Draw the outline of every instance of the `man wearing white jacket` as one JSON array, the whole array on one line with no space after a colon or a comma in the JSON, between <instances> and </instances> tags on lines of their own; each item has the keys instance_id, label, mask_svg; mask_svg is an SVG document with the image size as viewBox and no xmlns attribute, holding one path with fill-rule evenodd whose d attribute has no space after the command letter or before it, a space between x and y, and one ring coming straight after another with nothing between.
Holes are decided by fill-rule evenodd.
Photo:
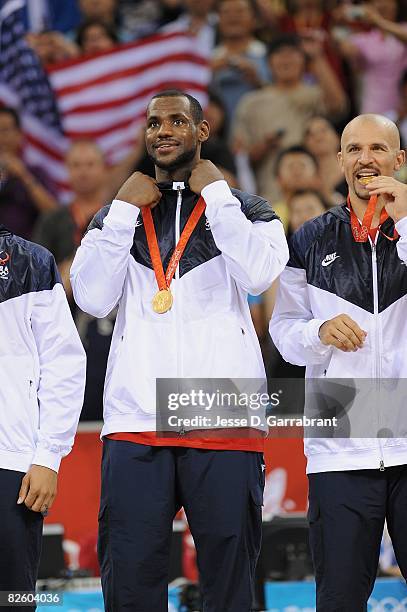
<instances>
[{"instance_id":1,"label":"man wearing white jacket","mask_svg":"<svg viewBox=\"0 0 407 612\"><path fill-rule=\"evenodd\" d=\"M11 593L18 591L34 591L40 556L43 518L51 507L56 494L57 474L61 460L71 449L82 405L85 381L85 354L74 325L54 259L46 249L12 234L0 224L0 492L0 591Z\"/></svg>"},{"instance_id":2,"label":"man wearing white jacket","mask_svg":"<svg viewBox=\"0 0 407 612\"><path fill-rule=\"evenodd\" d=\"M339 158L349 189L349 196L346 203L307 223L294 234L290 247L290 260L280 279L280 287L270 327L271 337L284 358L293 364L305 365L307 378L328 378L371 379L375 382L372 392L377 396L381 378L407 378L407 186L396 180L393 175L405 162L396 125L380 115L361 115L350 122L343 132ZM304 442L309 482L309 506L310 540L317 582L317 610L321 612L364 612L375 580L384 522L386 518L398 562L405 579L407 574L407 440L403 435L406 421L404 404L399 427L385 437L307 437ZM386 420L396 408L396 394L388 404L379 406L377 415L371 403L360 406L369 412L365 422L365 432L376 417Z\"/></svg>"},{"instance_id":3,"label":"man wearing white jacket","mask_svg":"<svg viewBox=\"0 0 407 612\"><path fill-rule=\"evenodd\" d=\"M247 293L263 293L282 270L289 256L282 225L266 200L229 188L221 173L210 161L200 160L200 146L208 137L209 129L197 100L179 91L162 92L152 99L147 110L146 147L156 166L156 180L135 172L120 189L113 203L97 214L76 255L70 274L74 296L81 309L101 318L118 304L118 312L108 364L104 398L104 444L99 533L99 550L105 605L107 611L164 612L168 605L167 592L170 537L173 517L183 505L196 544L205 611L209 612L250 612L254 573L261 537L261 510L264 481L262 460L263 438L251 429L234 438L202 432L193 438L181 427L175 438L156 436L156 378L265 378L259 346L248 308Z\"/></svg>"}]
</instances>

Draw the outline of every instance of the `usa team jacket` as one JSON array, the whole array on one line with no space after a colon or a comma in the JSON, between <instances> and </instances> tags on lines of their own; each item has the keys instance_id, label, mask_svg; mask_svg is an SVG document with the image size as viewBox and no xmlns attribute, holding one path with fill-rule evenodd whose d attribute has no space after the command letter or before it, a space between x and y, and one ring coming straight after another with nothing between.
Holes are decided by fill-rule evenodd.
<instances>
[{"instance_id":1,"label":"usa team jacket","mask_svg":"<svg viewBox=\"0 0 407 612\"><path fill-rule=\"evenodd\" d=\"M57 471L62 457L68 454L71 449L83 400L85 380L85 354L74 324L53 256L44 248L13 235L0 224L0 468L26 472L31 464L42 465Z\"/></svg>"},{"instance_id":2,"label":"usa team jacket","mask_svg":"<svg viewBox=\"0 0 407 612\"><path fill-rule=\"evenodd\" d=\"M349 210L344 205L336 207L314 220L308 222L294 234L290 247L290 260L280 278L280 286L270 328L273 341L286 361L294 364L306 366L306 376L312 378L324 377L333 378L399 379L407 377L407 217L395 224L401 238L392 242L379 232L376 242L356 243L352 235ZM407 438L369 438L339 439L309 438L304 440L308 472L377 468L407 463ZM368 334L363 347L355 352L343 352L334 347L322 345L318 335L319 329L323 322L343 313L349 315ZM390 218L382 226L383 233L392 237L394 224Z\"/></svg>"},{"instance_id":3,"label":"usa team jacket","mask_svg":"<svg viewBox=\"0 0 407 612\"><path fill-rule=\"evenodd\" d=\"M217 181L203 188L206 209L188 243L171 285L174 301L172 309L164 314L156 314L152 309L151 301L157 289L141 215L138 208L125 202L116 200L96 215L76 254L71 271L71 279L75 300L81 309L97 317L104 317L118 304L118 312L108 362L104 394L104 425L102 435L125 431L155 431L156 378L264 378L265 374L260 350L247 303L247 293L261 294L283 270L288 258L288 250L282 224L266 201L258 197L230 189L225 181ZM163 196L152 212L165 271L180 234L198 198L184 183L158 184Z\"/></svg>"}]
</instances>

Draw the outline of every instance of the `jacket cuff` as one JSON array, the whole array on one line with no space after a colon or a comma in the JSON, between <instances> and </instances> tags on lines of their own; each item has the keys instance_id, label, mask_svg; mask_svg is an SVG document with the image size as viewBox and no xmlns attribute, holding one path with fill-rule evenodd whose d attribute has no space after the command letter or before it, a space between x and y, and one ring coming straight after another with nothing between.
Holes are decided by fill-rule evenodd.
<instances>
[{"instance_id":1,"label":"jacket cuff","mask_svg":"<svg viewBox=\"0 0 407 612\"><path fill-rule=\"evenodd\" d=\"M214 215L218 209L219 206L225 203L235 205L240 208L240 203L230 190L228 183L224 180L218 180L208 185L202 189L201 194L205 201L209 216Z\"/></svg>"},{"instance_id":2,"label":"jacket cuff","mask_svg":"<svg viewBox=\"0 0 407 612\"><path fill-rule=\"evenodd\" d=\"M43 466L53 470L53 471L58 472L60 465L62 457L58 454L50 451L41 447L37 447L33 458L31 464L36 465Z\"/></svg>"},{"instance_id":3,"label":"jacket cuff","mask_svg":"<svg viewBox=\"0 0 407 612\"><path fill-rule=\"evenodd\" d=\"M395 224L395 228L396 230L402 238L407 238L407 216L402 218Z\"/></svg>"},{"instance_id":4,"label":"jacket cuff","mask_svg":"<svg viewBox=\"0 0 407 612\"><path fill-rule=\"evenodd\" d=\"M333 348L329 345L324 345L321 341L319 337L319 330L321 326L326 320L324 319L313 319L309 321L305 327L303 334L303 342L304 348L310 348L316 352L321 355L328 354Z\"/></svg>"},{"instance_id":5,"label":"jacket cuff","mask_svg":"<svg viewBox=\"0 0 407 612\"><path fill-rule=\"evenodd\" d=\"M141 210L138 207L123 201L115 199L112 203L109 211L104 220L104 222L111 226L115 226L119 225L134 228Z\"/></svg>"}]
</instances>

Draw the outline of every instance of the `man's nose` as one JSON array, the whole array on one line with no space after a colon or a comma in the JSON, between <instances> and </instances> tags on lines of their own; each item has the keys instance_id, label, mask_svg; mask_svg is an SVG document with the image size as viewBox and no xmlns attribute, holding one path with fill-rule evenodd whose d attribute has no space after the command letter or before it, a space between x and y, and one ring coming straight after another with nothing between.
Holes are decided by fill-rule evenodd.
<instances>
[{"instance_id":1,"label":"man's nose","mask_svg":"<svg viewBox=\"0 0 407 612\"><path fill-rule=\"evenodd\" d=\"M162 121L162 122L159 127L157 132L159 136L167 135L172 133L172 126L170 121Z\"/></svg>"},{"instance_id":2,"label":"man's nose","mask_svg":"<svg viewBox=\"0 0 407 612\"><path fill-rule=\"evenodd\" d=\"M373 156L372 152L369 147L366 147L361 149L359 158L359 162L363 164L367 164L371 162L373 160Z\"/></svg>"}]
</instances>

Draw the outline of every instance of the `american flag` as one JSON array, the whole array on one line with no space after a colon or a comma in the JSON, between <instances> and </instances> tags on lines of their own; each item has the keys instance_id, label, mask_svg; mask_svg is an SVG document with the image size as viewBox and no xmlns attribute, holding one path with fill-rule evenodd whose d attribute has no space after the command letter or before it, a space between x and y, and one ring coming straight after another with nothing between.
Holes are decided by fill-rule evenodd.
<instances>
[{"instance_id":1,"label":"american flag","mask_svg":"<svg viewBox=\"0 0 407 612\"><path fill-rule=\"evenodd\" d=\"M7 0L0 9L0 104L15 107L19 112L25 139L24 156L27 162L48 170L51 177L62 193L67 187L63 160L67 142L63 135L56 100L47 77L37 56L24 40L25 28L23 24L23 12L25 0Z\"/></svg>"},{"instance_id":2,"label":"american flag","mask_svg":"<svg viewBox=\"0 0 407 612\"><path fill-rule=\"evenodd\" d=\"M210 71L207 56L199 50L195 39L182 32L160 33L138 41L118 46L109 51L64 62L49 68L47 72L52 91L46 89L47 75L42 74L42 98L30 93L30 81L26 74L28 62L22 58L33 52L29 49L24 40L19 9L12 11L2 21L0 10L1 45L8 58L7 63L14 65L5 71L14 78L1 79L0 92L0 102L18 106L21 110L25 134L27 138L27 160L46 169L59 188L60 194L67 195L67 185L63 159L63 155L71 139L88 138L96 140L106 156L108 163L115 164L127 154L135 144L144 119L146 106L152 95L164 89L175 88L187 91L205 105L207 98L206 90L210 79ZM4 8L8 5L21 6L24 0L8 0ZM13 54L9 46L24 48L24 54ZM19 84L23 81L26 85L24 95ZM59 120L65 137L58 131ZM54 93L60 120L53 102ZM49 101L46 109L44 97Z\"/></svg>"}]
</instances>

